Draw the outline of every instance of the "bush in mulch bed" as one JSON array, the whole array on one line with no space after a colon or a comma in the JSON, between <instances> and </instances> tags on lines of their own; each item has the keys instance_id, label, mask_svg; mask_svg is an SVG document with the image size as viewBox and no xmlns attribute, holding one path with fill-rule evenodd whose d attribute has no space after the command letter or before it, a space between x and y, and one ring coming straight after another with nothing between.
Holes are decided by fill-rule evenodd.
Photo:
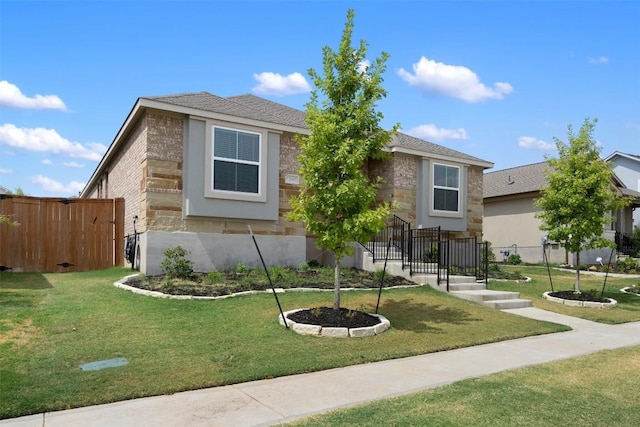
<instances>
[{"instance_id":1,"label":"bush in mulch bed","mask_svg":"<svg viewBox=\"0 0 640 427\"><path fill-rule=\"evenodd\" d=\"M569 290L567 291L560 291L550 292L548 295L550 296L567 300L585 301L594 302L599 302L606 303L610 301L608 298L601 298L598 292L593 290L589 291L577 291Z\"/></svg>"}]
</instances>

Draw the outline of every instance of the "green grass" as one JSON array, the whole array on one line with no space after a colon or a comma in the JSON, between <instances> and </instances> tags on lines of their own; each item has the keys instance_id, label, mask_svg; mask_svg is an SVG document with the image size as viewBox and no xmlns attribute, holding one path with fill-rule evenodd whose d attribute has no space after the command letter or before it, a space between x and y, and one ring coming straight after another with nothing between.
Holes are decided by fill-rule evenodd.
<instances>
[{"instance_id":1,"label":"green grass","mask_svg":"<svg viewBox=\"0 0 640 427\"><path fill-rule=\"evenodd\" d=\"M383 424L389 426L618 426L640 425L640 403L637 398L640 345L611 351L605 351L577 358L519 369L468 380L406 396L384 400L353 408L333 412L294 422L289 425L314 427L327 426L377 426Z\"/></svg>"},{"instance_id":2,"label":"green grass","mask_svg":"<svg viewBox=\"0 0 640 427\"><path fill-rule=\"evenodd\" d=\"M112 286L114 281L131 273L124 268L92 272L54 274L0 273L0 418L4 418L181 391L320 370L336 367L402 357L563 330L565 327L507 314L456 298L425 287L383 291L379 312L391 321L392 328L379 336L357 339L335 339L301 336L278 325L278 308L270 293L212 301L161 299L138 295ZM283 309L332 305L332 292L288 292L279 296ZM349 291L342 294L342 307L374 311L377 291ZM95 371L81 371L80 364L124 356L129 362L126 366Z\"/></svg>"},{"instance_id":3,"label":"green grass","mask_svg":"<svg viewBox=\"0 0 640 427\"><path fill-rule=\"evenodd\" d=\"M618 307L611 309L602 309L575 307L571 307L548 301L542 297L543 293L551 290L548 272L545 266L501 266L502 269L509 271L518 271L522 274L533 279L528 283L500 282L489 282L489 289L496 290L515 291L520 292L522 298L531 299L535 307L588 320L609 324L616 324L629 322L640 321L640 295L621 293L619 289L640 283L640 279L627 277L608 277L604 293L604 297L615 299L618 303ZM551 274L554 290L572 290L575 279L575 272L556 269L551 269ZM581 290L586 291L594 289L601 293L604 281L604 277L581 272Z\"/></svg>"}]
</instances>

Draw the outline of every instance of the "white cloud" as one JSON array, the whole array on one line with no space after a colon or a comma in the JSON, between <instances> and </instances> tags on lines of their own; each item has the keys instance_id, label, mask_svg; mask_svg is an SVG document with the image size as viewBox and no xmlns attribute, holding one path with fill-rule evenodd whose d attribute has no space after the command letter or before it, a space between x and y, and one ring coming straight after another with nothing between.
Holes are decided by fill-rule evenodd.
<instances>
[{"instance_id":1,"label":"white cloud","mask_svg":"<svg viewBox=\"0 0 640 427\"><path fill-rule=\"evenodd\" d=\"M256 93L264 95L272 95L281 96L305 93L309 92L311 88L303 75L297 72L292 73L287 76L283 76L277 73L268 72L264 72L259 74L253 74L254 79L260 83L252 89Z\"/></svg>"},{"instance_id":2,"label":"white cloud","mask_svg":"<svg viewBox=\"0 0 640 427\"><path fill-rule=\"evenodd\" d=\"M47 165L51 165L54 163L49 159L43 159L41 162L41 164Z\"/></svg>"},{"instance_id":3,"label":"white cloud","mask_svg":"<svg viewBox=\"0 0 640 427\"><path fill-rule=\"evenodd\" d=\"M640 131L640 124L636 123L627 123L625 126L625 128L637 131Z\"/></svg>"},{"instance_id":4,"label":"white cloud","mask_svg":"<svg viewBox=\"0 0 640 427\"><path fill-rule=\"evenodd\" d=\"M11 169L4 168L0 168L0 174L12 174L13 172L13 170Z\"/></svg>"},{"instance_id":5,"label":"white cloud","mask_svg":"<svg viewBox=\"0 0 640 427\"><path fill-rule=\"evenodd\" d=\"M555 144L548 143L544 141L540 140L534 137L524 136L518 138L518 146L522 148L529 149L552 150L556 148Z\"/></svg>"},{"instance_id":6,"label":"white cloud","mask_svg":"<svg viewBox=\"0 0 640 427\"><path fill-rule=\"evenodd\" d=\"M64 166L72 168L83 168L86 166L83 164L81 164L74 161L70 161L72 162L66 162L65 161Z\"/></svg>"},{"instance_id":7,"label":"white cloud","mask_svg":"<svg viewBox=\"0 0 640 427\"><path fill-rule=\"evenodd\" d=\"M108 148L102 144L96 143L89 143L85 145L76 142L72 142L60 136L54 129L38 128L19 128L12 124L5 124L0 127L0 144L4 144L16 148L24 149L37 152L50 152L55 154L59 154L75 158L80 158L95 161L99 161Z\"/></svg>"},{"instance_id":8,"label":"white cloud","mask_svg":"<svg viewBox=\"0 0 640 427\"><path fill-rule=\"evenodd\" d=\"M417 86L425 91L437 93L456 98L472 103L489 99L501 99L513 91L512 85L505 82L495 82L493 87L489 87L480 82L479 77L471 70L463 66L449 65L431 60L423 56L418 63L413 64L413 74L401 68L397 73L404 80L411 85Z\"/></svg>"},{"instance_id":9,"label":"white cloud","mask_svg":"<svg viewBox=\"0 0 640 427\"><path fill-rule=\"evenodd\" d=\"M16 108L29 109L50 109L66 111L66 107L63 101L56 95L47 95L43 96L38 94L33 97L29 97L23 94L19 88L15 85L3 79L0 83L0 105Z\"/></svg>"},{"instance_id":10,"label":"white cloud","mask_svg":"<svg viewBox=\"0 0 640 427\"><path fill-rule=\"evenodd\" d=\"M588 59L590 64L604 64L609 62L609 58L604 56L602 56L595 58L589 57Z\"/></svg>"},{"instance_id":11,"label":"white cloud","mask_svg":"<svg viewBox=\"0 0 640 427\"><path fill-rule=\"evenodd\" d=\"M425 139L430 141L455 140L462 140L469 139L465 129L461 128L455 129L438 128L435 124L426 124L424 125L420 125L407 131L408 134L418 138Z\"/></svg>"},{"instance_id":12,"label":"white cloud","mask_svg":"<svg viewBox=\"0 0 640 427\"><path fill-rule=\"evenodd\" d=\"M35 184L39 185L46 191L52 193L60 193L76 195L84 189L85 184L75 181L70 182L66 185L42 175L38 175L30 177L31 182Z\"/></svg>"}]
</instances>

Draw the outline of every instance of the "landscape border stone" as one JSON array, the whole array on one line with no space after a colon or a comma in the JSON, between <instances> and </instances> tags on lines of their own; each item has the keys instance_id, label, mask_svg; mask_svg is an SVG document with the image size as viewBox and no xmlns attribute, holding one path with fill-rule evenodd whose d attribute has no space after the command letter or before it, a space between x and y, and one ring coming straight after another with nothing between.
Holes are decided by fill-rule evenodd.
<instances>
[{"instance_id":1,"label":"landscape border stone","mask_svg":"<svg viewBox=\"0 0 640 427\"><path fill-rule=\"evenodd\" d=\"M301 311L310 309L308 308L301 308L283 312L287 321L287 325L295 332L302 335L309 335L321 337L354 338L358 338L378 335L388 329L391 325L389 320L382 315L369 313L368 314L381 320L378 324L369 327L351 328L327 327L298 323L288 318L288 315ZM282 315L278 315L279 322L284 328L285 324Z\"/></svg>"},{"instance_id":2,"label":"landscape border stone","mask_svg":"<svg viewBox=\"0 0 640 427\"><path fill-rule=\"evenodd\" d=\"M625 287L621 289L620 290L620 291L627 294L631 294L635 295L640 296L640 294L636 293L637 292L632 292L630 291L631 287Z\"/></svg>"},{"instance_id":3,"label":"landscape border stone","mask_svg":"<svg viewBox=\"0 0 640 427\"><path fill-rule=\"evenodd\" d=\"M167 294L157 291L147 290L127 285L128 280L141 275L139 273L126 276L118 281L114 282L114 286L138 294L159 298L177 299L186 300L215 300L247 295L252 295L266 293L272 293L272 289L245 291L219 296L207 296L177 295ZM295 292L334 292L334 289L306 288L293 288L289 289L279 288L275 288L276 293ZM378 291L380 288L341 288L341 291ZM392 289L411 288L425 286L424 284L417 284L415 285L407 285L388 287L383 288L386 290Z\"/></svg>"},{"instance_id":4,"label":"landscape border stone","mask_svg":"<svg viewBox=\"0 0 640 427\"><path fill-rule=\"evenodd\" d=\"M606 309L613 308L617 306L617 301L611 298L607 298L610 302L594 302L590 301L570 300L551 296L549 291L544 293L543 292L543 297L549 301L562 304L569 306L581 307L590 308L597 308Z\"/></svg>"}]
</instances>

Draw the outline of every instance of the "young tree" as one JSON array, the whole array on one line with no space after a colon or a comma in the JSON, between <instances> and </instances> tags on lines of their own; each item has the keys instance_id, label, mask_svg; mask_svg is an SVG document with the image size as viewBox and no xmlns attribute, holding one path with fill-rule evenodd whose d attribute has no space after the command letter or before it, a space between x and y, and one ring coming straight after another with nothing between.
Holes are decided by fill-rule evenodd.
<instances>
[{"instance_id":1,"label":"young tree","mask_svg":"<svg viewBox=\"0 0 640 427\"><path fill-rule=\"evenodd\" d=\"M612 246L613 242L603 238L604 225L611 221L610 212L625 206L627 201L618 194L612 183L613 172L607 163L600 158L600 150L592 136L597 119L590 121L587 117L576 136L573 132L572 126L568 125L568 145L554 137L558 153L558 158L547 158L549 167L546 172L547 184L541 190L541 196L535 203L541 210L535 215L543 221L539 229L546 231L551 240L560 242L568 251L576 254L576 279L573 291L580 292L580 254L581 250Z\"/></svg>"},{"instance_id":2,"label":"young tree","mask_svg":"<svg viewBox=\"0 0 640 427\"><path fill-rule=\"evenodd\" d=\"M310 137L297 139L302 151L299 157L302 184L300 194L291 200L292 209L289 218L295 221L303 220L308 231L316 236L318 247L331 251L335 254L334 309L340 309L340 265L344 256L352 254L353 249L349 243L367 241L384 227L391 210L390 203L376 203L376 194L381 180L370 181L365 170L368 159L379 159L385 156L383 149L397 130L398 124L390 132L381 128L378 122L384 117L376 109L376 102L387 95L381 84L388 54L384 53L370 65L365 59L367 44L362 40L357 48L350 46L353 29L354 10L349 10L340 45L337 52L328 47L323 47L323 77L311 68L308 72L317 89L312 92L310 101L306 105L306 122L309 126ZM322 92L325 98L320 102L317 90Z\"/></svg>"}]
</instances>

